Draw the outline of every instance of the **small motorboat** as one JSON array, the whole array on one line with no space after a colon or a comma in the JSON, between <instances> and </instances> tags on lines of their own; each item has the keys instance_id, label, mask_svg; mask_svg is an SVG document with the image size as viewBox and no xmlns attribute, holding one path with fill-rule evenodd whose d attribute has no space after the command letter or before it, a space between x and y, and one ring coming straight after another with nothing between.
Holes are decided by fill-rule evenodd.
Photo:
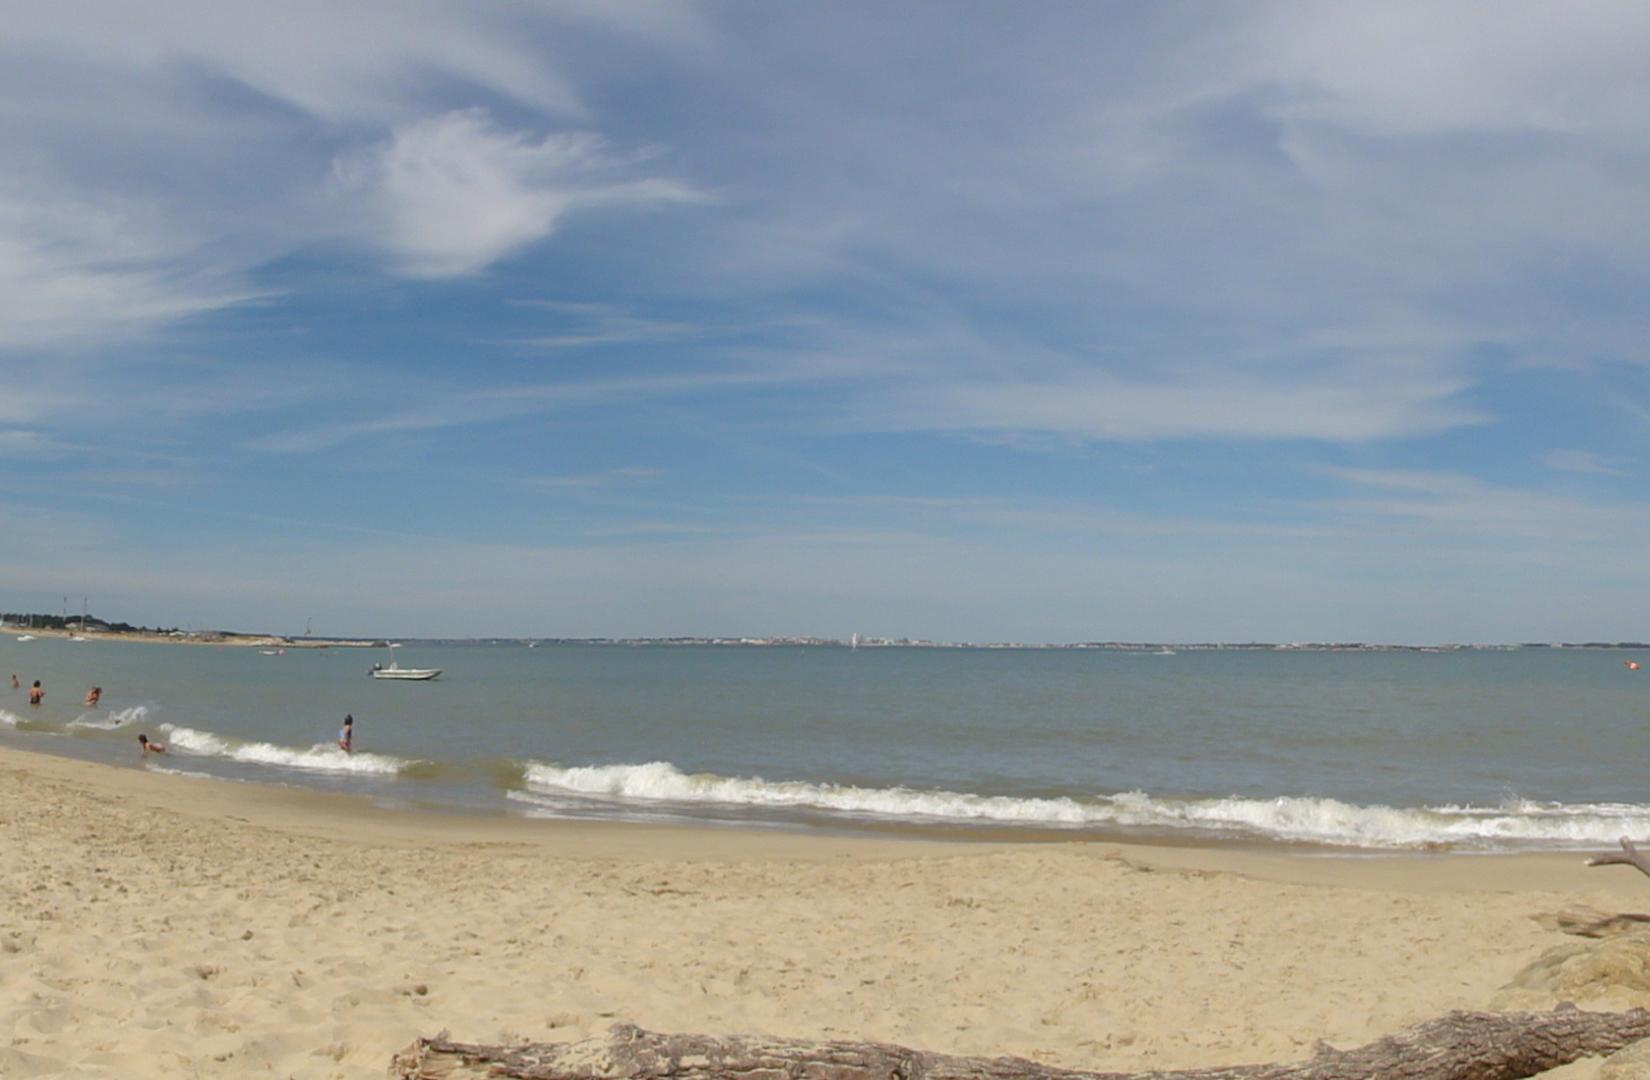
<instances>
[{"instance_id":1,"label":"small motorboat","mask_svg":"<svg viewBox=\"0 0 1650 1080\"><path fill-rule=\"evenodd\" d=\"M30 642L36 640L35 636L30 634L24 634L19 636L15 640L18 642Z\"/></svg>"},{"instance_id":2,"label":"small motorboat","mask_svg":"<svg viewBox=\"0 0 1650 1080\"><path fill-rule=\"evenodd\" d=\"M422 681L433 680L442 674L443 669L431 669L401 668L393 658L388 665L374 665L369 671L369 675L376 679Z\"/></svg>"}]
</instances>

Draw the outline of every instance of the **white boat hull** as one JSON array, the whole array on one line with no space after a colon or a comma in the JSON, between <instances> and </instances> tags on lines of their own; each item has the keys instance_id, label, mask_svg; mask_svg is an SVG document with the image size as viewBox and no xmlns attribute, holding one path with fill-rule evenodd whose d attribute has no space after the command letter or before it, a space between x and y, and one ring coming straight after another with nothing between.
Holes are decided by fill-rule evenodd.
<instances>
[{"instance_id":1,"label":"white boat hull","mask_svg":"<svg viewBox=\"0 0 1650 1080\"><path fill-rule=\"evenodd\" d=\"M424 681L433 680L441 674L443 669L404 669L393 667L372 670L368 673L375 679Z\"/></svg>"}]
</instances>

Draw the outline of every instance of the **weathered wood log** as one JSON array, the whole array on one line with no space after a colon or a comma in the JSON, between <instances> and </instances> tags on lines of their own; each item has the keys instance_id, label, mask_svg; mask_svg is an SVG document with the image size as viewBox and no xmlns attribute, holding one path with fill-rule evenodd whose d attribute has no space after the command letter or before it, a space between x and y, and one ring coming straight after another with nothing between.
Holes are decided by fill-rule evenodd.
<instances>
[{"instance_id":1,"label":"weathered wood log","mask_svg":"<svg viewBox=\"0 0 1650 1080\"><path fill-rule=\"evenodd\" d=\"M1590 867L1609 865L1629 865L1650 876L1650 864L1628 837L1621 837L1619 843L1623 851L1619 853L1612 852L1596 855L1588 859L1586 865Z\"/></svg>"},{"instance_id":2,"label":"weathered wood log","mask_svg":"<svg viewBox=\"0 0 1650 1080\"><path fill-rule=\"evenodd\" d=\"M506 1046L457 1043L442 1037L422 1039L397 1055L389 1074L399 1080L477 1080L483 1077L517 1080L1147 1080L1451 1080L1518 1080L1587 1056L1612 1053L1650 1035L1650 1012L1638 1008L1624 1013L1589 1012L1563 1006L1546 1013L1453 1012L1355 1049L1340 1051L1321 1043L1315 1056L1300 1063L1251 1065L1133 1074L1062 1069L1014 1057L986 1058L940 1055L883 1043L659 1034L625 1024L613 1025L607 1037L570 1043Z\"/></svg>"},{"instance_id":3,"label":"weathered wood log","mask_svg":"<svg viewBox=\"0 0 1650 1080\"><path fill-rule=\"evenodd\" d=\"M1602 939L1628 934L1645 928L1650 922L1650 914L1632 913L1610 913L1586 906L1578 906L1536 917L1537 922L1545 928L1575 936L1597 939Z\"/></svg>"}]
</instances>

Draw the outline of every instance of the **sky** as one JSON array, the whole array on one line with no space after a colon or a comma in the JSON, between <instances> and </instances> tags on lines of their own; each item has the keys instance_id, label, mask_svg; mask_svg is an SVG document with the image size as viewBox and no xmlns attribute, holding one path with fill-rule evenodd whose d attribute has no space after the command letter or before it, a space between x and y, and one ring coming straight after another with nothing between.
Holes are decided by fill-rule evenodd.
<instances>
[{"instance_id":1,"label":"sky","mask_svg":"<svg viewBox=\"0 0 1650 1080\"><path fill-rule=\"evenodd\" d=\"M0 58L0 610L79 611L146 624L350 636L869 635L976 641L1607 641L1650 637L1649 507L1640 476L1650 437L1650 13L1642 3L1038 3L502 3L171 0L161 6L10 0Z\"/></svg>"}]
</instances>

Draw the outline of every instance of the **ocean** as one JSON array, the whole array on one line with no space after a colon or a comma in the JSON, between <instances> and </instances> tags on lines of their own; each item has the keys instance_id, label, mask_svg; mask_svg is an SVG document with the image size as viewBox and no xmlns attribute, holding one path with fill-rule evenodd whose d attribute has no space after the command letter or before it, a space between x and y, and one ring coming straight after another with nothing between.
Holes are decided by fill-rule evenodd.
<instances>
[{"instance_id":1,"label":"ocean","mask_svg":"<svg viewBox=\"0 0 1650 1080\"><path fill-rule=\"evenodd\" d=\"M0 680L15 672L25 689L0 689L0 745L170 772L359 793L386 805L527 816L843 830L941 831L990 840L1037 836L1275 844L1348 851L1584 849L1610 847L1620 835L1650 836L1650 674L1628 671L1629 650L1535 648L1436 652L1183 650L1168 655L1100 650L564 645L407 645L395 652L402 666L445 668L436 682L381 682L366 675L387 650L194 647L0 636ZM355 753L337 750L335 736L345 713L355 716ZM166 756L140 756L138 732L167 743ZM26 704L26 687L39 678L48 692L42 707ZM96 709L80 704L92 684L105 689Z\"/></svg>"}]
</instances>

